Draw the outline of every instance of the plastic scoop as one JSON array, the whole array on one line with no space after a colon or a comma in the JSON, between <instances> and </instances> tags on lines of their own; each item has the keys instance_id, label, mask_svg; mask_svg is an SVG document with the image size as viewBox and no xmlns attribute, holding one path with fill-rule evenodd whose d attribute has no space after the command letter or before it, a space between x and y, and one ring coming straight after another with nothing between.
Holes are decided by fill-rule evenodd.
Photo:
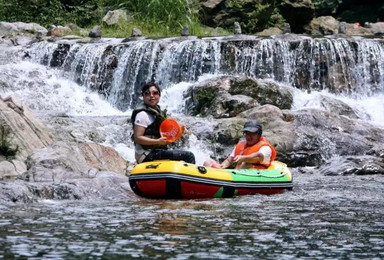
<instances>
[{"instance_id":1,"label":"plastic scoop","mask_svg":"<svg viewBox=\"0 0 384 260\"><path fill-rule=\"evenodd\" d=\"M171 118L168 118L163 121L160 126L160 133L161 137L165 138L170 142L174 142L180 138L182 133L182 129L180 125L179 125L177 121Z\"/></svg>"}]
</instances>

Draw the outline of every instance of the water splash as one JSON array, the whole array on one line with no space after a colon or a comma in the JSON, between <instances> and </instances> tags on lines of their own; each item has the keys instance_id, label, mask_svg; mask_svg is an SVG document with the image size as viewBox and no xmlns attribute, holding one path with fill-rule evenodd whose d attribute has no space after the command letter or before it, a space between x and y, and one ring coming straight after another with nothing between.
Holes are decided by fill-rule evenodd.
<instances>
[{"instance_id":1,"label":"water splash","mask_svg":"<svg viewBox=\"0 0 384 260\"><path fill-rule=\"evenodd\" d=\"M225 38L144 40L118 44L105 42L97 44L64 44L56 43L56 50L52 43L39 43L31 47L31 55L35 61L58 67L70 73L71 79L106 96L111 104L121 110L132 108L139 101L141 84L148 81L156 81L165 89L181 82L195 83L203 74L225 74L245 76L261 79L270 79L299 89L315 91L327 90L332 93L355 96L371 96L383 93L384 89L384 47L382 41L375 39L349 38L322 38L297 37L286 38L284 36L271 39L254 37L240 38L229 37Z\"/></svg>"},{"instance_id":2,"label":"water splash","mask_svg":"<svg viewBox=\"0 0 384 260\"><path fill-rule=\"evenodd\" d=\"M369 122L379 127L384 128L384 105L383 101L384 97L384 94L380 94L373 96L362 96L358 98L354 98L350 96L346 95L336 95L325 90L321 91L313 91L309 93L304 91L296 90L294 94L293 110L308 109L319 109L325 111L332 111L326 104L325 100L337 100L339 104L343 104L343 103L347 106L346 109L350 108L350 111L353 111L356 115L356 117L361 119L361 120ZM333 112L337 113L339 111L334 111Z\"/></svg>"},{"instance_id":3,"label":"water splash","mask_svg":"<svg viewBox=\"0 0 384 260\"><path fill-rule=\"evenodd\" d=\"M0 65L0 82L5 82L0 89L0 94L2 98L13 95L17 96L33 110L37 113L42 114L65 114L71 116L98 116L125 115L127 114L113 107L109 103L96 93L67 79L62 78L57 70L48 69L45 66L24 61L19 63Z\"/></svg>"}]
</instances>

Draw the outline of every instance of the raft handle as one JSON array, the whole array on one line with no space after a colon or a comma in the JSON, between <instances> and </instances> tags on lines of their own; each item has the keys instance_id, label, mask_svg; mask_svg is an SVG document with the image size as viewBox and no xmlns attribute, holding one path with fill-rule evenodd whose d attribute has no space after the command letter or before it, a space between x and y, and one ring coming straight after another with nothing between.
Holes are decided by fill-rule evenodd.
<instances>
[{"instance_id":1,"label":"raft handle","mask_svg":"<svg viewBox=\"0 0 384 260\"><path fill-rule=\"evenodd\" d=\"M151 164L149 165L148 165L144 168L149 169L157 169L160 164Z\"/></svg>"},{"instance_id":2,"label":"raft handle","mask_svg":"<svg viewBox=\"0 0 384 260\"><path fill-rule=\"evenodd\" d=\"M200 173L202 174L206 174L207 173L207 169L203 166L198 166L197 168Z\"/></svg>"}]
</instances>

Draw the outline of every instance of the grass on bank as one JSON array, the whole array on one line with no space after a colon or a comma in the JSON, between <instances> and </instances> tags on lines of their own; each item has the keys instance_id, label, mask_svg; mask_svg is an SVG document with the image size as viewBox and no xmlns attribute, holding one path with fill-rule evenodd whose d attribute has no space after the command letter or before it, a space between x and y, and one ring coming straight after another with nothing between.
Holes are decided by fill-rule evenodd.
<instances>
[{"instance_id":1,"label":"grass on bank","mask_svg":"<svg viewBox=\"0 0 384 260\"><path fill-rule=\"evenodd\" d=\"M37 23L47 28L53 25L59 25L64 26L70 24L74 24L89 31L96 25L102 25L102 37L127 37L131 36L133 28L139 28L142 32L143 36L152 38L180 36L182 31L183 26L188 25L191 36L206 36L227 35L230 33L223 30L219 30L202 26L199 20L199 0L77 0L35 0L31 1L19 0L0 0L0 21L14 22ZM125 10L129 18L127 22L121 22L117 25L109 26L102 21L103 18L109 10L115 10L120 9Z\"/></svg>"},{"instance_id":2,"label":"grass on bank","mask_svg":"<svg viewBox=\"0 0 384 260\"><path fill-rule=\"evenodd\" d=\"M226 30L219 28L212 28L200 25L198 22L194 23L184 24L177 24L170 26L166 24L157 22L156 20L149 21L147 20L144 21L139 19L137 20L133 20L126 22L119 22L119 24L109 26L103 23L102 28L102 37L113 38L126 38L131 36L133 28L140 29L144 37L151 38L176 37L181 36L182 30L184 25L188 25L190 36L204 37L215 36L224 36L234 34ZM93 28L88 28L86 29L90 30Z\"/></svg>"},{"instance_id":3,"label":"grass on bank","mask_svg":"<svg viewBox=\"0 0 384 260\"><path fill-rule=\"evenodd\" d=\"M127 22L120 22L117 26L109 27L104 24L103 27L103 34L108 37L126 37L131 35L132 30L134 27L140 29L144 36L157 38L160 37L165 37L180 36L184 25L189 27L190 35L199 36L205 36L210 31L200 25L198 10L199 1L193 0L122 0L118 0L119 6L117 7L125 9L129 17Z\"/></svg>"},{"instance_id":4,"label":"grass on bank","mask_svg":"<svg viewBox=\"0 0 384 260\"><path fill-rule=\"evenodd\" d=\"M197 9L198 1L192 0L133 0L127 1L121 0L119 3L118 8L125 10L128 16L128 21L120 21L117 25L109 26L101 21L103 37L115 37L119 38L131 36L133 27L141 30L143 36L152 38L171 37L176 37L181 35L184 26L188 26L190 35L202 37L211 36L228 35L231 33L222 29L216 29L207 27L201 25Z\"/></svg>"}]
</instances>

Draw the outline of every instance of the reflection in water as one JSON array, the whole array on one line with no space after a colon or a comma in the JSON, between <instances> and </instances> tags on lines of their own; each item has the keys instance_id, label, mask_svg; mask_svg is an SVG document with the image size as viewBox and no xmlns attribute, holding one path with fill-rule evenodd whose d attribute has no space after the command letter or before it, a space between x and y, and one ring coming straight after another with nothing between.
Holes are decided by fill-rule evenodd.
<instances>
[{"instance_id":1,"label":"reflection in water","mask_svg":"<svg viewBox=\"0 0 384 260\"><path fill-rule=\"evenodd\" d=\"M88 258L117 258L121 257L155 259L252 259L256 256L260 258L277 258L281 259L294 258L382 258L384 245L383 202L384 176L367 176L327 177L296 173L294 191L272 196L259 195L239 197L231 199L193 200L152 200L140 198L133 194L128 201L116 201L84 202L68 201L64 202L46 201L37 204L0 206L0 255L4 258Z\"/></svg>"}]
</instances>

